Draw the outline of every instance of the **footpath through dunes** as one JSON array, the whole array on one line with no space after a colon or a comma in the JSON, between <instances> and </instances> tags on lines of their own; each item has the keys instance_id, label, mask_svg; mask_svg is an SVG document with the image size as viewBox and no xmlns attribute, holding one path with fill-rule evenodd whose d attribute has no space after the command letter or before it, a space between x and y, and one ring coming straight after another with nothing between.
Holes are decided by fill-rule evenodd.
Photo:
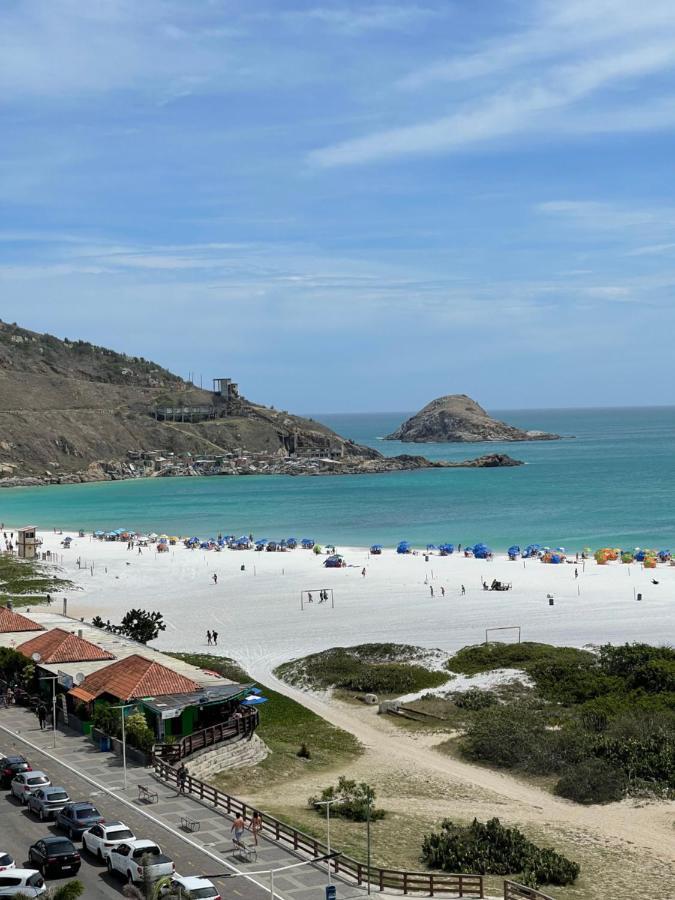
<instances>
[{"instance_id":1,"label":"footpath through dunes","mask_svg":"<svg viewBox=\"0 0 675 900\"><path fill-rule=\"evenodd\" d=\"M657 878L655 891L627 893L627 897L672 898L675 894L675 853L672 840L675 817L675 801L648 802L628 800L603 806L581 806L557 797L538 787L501 772L464 762L434 749L447 735L413 732L402 729L370 707L347 703L294 688L270 674L275 661L268 658L247 662L249 674L303 704L333 724L353 734L366 747L366 752L356 766L360 776L367 780L394 771L408 773L417 780L430 781L439 793L437 802L424 798L405 797L400 805L414 810L421 805L439 818L448 815L466 819L500 817L506 822L532 827L546 833L566 835L580 845L594 845L601 854L617 854L617 859L639 856L646 872ZM285 785L282 795L275 786L274 797L281 804L285 793L289 799L301 789L308 793L306 784Z\"/></svg>"}]
</instances>

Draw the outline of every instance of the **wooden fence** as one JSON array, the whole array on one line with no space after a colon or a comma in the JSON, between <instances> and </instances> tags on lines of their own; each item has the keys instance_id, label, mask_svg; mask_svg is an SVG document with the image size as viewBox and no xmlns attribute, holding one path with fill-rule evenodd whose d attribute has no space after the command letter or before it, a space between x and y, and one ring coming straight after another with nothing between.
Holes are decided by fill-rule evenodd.
<instances>
[{"instance_id":1,"label":"wooden fence","mask_svg":"<svg viewBox=\"0 0 675 900\"><path fill-rule=\"evenodd\" d=\"M178 762L201 749L234 739L251 736L257 727L259 719L257 710L251 709L237 717L233 717L226 721L186 736L173 743L156 744L153 750L153 756L170 763Z\"/></svg>"},{"instance_id":2,"label":"wooden fence","mask_svg":"<svg viewBox=\"0 0 675 900\"><path fill-rule=\"evenodd\" d=\"M554 900L550 896L541 892L536 889L515 883L515 882L504 880L504 900Z\"/></svg>"},{"instance_id":3,"label":"wooden fence","mask_svg":"<svg viewBox=\"0 0 675 900\"><path fill-rule=\"evenodd\" d=\"M399 891L404 894L419 893L430 896L437 894L453 894L458 897L475 898L485 898L483 876L479 875L413 872L371 866L369 872L367 865L341 854L326 863L335 874L352 879L359 885L369 882L380 891ZM324 857L328 852L328 847L316 839L264 813L263 818L263 835L297 853L305 854L311 858ZM207 802L231 816L250 816L257 808L221 791L189 775L185 785L186 792ZM176 770L164 760L156 758L154 762L155 773L160 780L170 783L176 783ZM519 895L511 895L516 900Z\"/></svg>"}]
</instances>

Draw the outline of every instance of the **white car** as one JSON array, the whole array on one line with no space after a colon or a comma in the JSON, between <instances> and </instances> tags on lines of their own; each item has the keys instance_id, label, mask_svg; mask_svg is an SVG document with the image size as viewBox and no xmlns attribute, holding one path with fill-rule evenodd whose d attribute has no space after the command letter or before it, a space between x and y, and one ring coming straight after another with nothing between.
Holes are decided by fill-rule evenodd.
<instances>
[{"instance_id":1,"label":"white car","mask_svg":"<svg viewBox=\"0 0 675 900\"><path fill-rule=\"evenodd\" d=\"M50 786L51 784L49 777L43 771L33 771L18 773L11 781L10 788L12 795L21 800L23 804L26 804L29 794L38 789Z\"/></svg>"},{"instance_id":2,"label":"white car","mask_svg":"<svg viewBox=\"0 0 675 900\"><path fill-rule=\"evenodd\" d=\"M107 858L108 871L123 878L129 882L155 881L160 878L167 876L172 876L175 872L175 866L172 860L161 852L161 848L153 841L145 839L138 839L122 843L110 849Z\"/></svg>"},{"instance_id":3,"label":"white car","mask_svg":"<svg viewBox=\"0 0 675 900\"><path fill-rule=\"evenodd\" d=\"M163 893L165 897L177 900L221 900L221 896L216 888L209 879L198 876L183 876L176 874L171 881Z\"/></svg>"},{"instance_id":4,"label":"white car","mask_svg":"<svg viewBox=\"0 0 675 900\"><path fill-rule=\"evenodd\" d=\"M83 848L103 862L106 860L112 848L126 842L135 840L135 835L123 822L117 821L99 822L84 832L82 837Z\"/></svg>"},{"instance_id":5,"label":"white car","mask_svg":"<svg viewBox=\"0 0 675 900\"><path fill-rule=\"evenodd\" d=\"M31 898L43 896L47 891L42 875L34 869L23 869L15 868L0 873L0 897L14 897L18 896Z\"/></svg>"},{"instance_id":6,"label":"white car","mask_svg":"<svg viewBox=\"0 0 675 900\"><path fill-rule=\"evenodd\" d=\"M11 855L5 852L0 850L0 873L7 870L16 868L15 862Z\"/></svg>"}]
</instances>

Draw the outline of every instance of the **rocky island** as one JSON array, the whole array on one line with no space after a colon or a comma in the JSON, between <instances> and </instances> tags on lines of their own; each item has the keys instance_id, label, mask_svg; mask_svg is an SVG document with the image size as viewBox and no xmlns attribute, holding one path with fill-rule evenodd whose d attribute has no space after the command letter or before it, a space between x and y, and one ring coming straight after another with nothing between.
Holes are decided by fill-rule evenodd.
<instances>
[{"instance_id":1,"label":"rocky island","mask_svg":"<svg viewBox=\"0 0 675 900\"><path fill-rule=\"evenodd\" d=\"M436 398L416 414L407 420L393 433L386 436L385 440L420 443L431 442L500 442L546 440L559 440L560 435L537 431L526 431L494 419L477 403L465 394L457 394Z\"/></svg>"},{"instance_id":2,"label":"rocky island","mask_svg":"<svg viewBox=\"0 0 675 900\"><path fill-rule=\"evenodd\" d=\"M230 378L214 378L212 391L203 389L144 358L132 357L87 342L63 340L0 321L0 487L32 486L147 477L268 474L309 475L374 473L431 468L477 467L514 464L506 461L469 460L459 463L434 462L417 455L386 456L376 450L344 438L321 423L247 400Z\"/></svg>"}]
</instances>

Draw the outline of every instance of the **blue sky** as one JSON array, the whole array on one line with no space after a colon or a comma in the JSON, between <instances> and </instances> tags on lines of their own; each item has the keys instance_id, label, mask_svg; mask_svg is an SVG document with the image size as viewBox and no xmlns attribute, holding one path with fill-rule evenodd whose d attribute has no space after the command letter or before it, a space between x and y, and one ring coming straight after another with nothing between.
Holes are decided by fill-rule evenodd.
<instances>
[{"instance_id":1,"label":"blue sky","mask_svg":"<svg viewBox=\"0 0 675 900\"><path fill-rule=\"evenodd\" d=\"M423 0L376 2L365 0L4 0L0 14L0 317L35 329L89 340L157 360L182 374L233 376L249 398L300 411L412 410L440 394L466 391L488 408L672 403L672 341L675 330L675 4L670 0Z\"/></svg>"}]
</instances>

